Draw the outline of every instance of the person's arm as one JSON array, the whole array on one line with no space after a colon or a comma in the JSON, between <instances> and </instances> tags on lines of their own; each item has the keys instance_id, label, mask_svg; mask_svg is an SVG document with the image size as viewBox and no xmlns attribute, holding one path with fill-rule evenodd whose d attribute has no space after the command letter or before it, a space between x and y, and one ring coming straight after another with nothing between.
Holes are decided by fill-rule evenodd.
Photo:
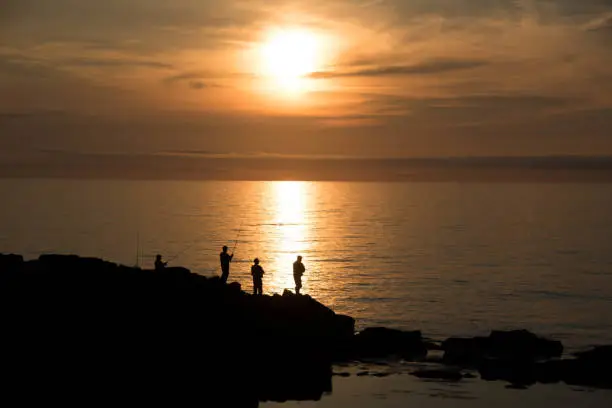
<instances>
[{"instance_id":1,"label":"person's arm","mask_svg":"<svg viewBox=\"0 0 612 408\"><path fill-rule=\"evenodd\" d=\"M229 260L232 261L234 254L233 253L229 256Z\"/></svg>"}]
</instances>

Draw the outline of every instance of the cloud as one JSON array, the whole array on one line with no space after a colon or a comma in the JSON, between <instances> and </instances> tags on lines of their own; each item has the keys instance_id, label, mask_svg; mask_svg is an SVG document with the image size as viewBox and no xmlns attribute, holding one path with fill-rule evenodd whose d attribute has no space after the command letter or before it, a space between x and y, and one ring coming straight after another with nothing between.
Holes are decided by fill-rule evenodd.
<instances>
[{"instance_id":1,"label":"cloud","mask_svg":"<svg viewBox=\"0 0 612 408\"><path fill-rule=\"evenodd\" d=\"M128 59L105 59L83 58L77 58L64 61L61 64L65 66L86 67L109 67L114 68L137 67L141 67L163 69L172 69L173 65L157 61L138 60Z\"/></svg>"},{"instance_id":2,"label":"cloud","mask_svg":"<svg viewBox=\"0 0 612 408\"><path fill-rule=\"evenodd\" d=\"M189 82L189 87L195 90L199 90L209 87L204 82L200 81L193 81L193 80Z\"/></svg>"},{"instance_id":3,"label":"cloud","mask_svg":"<svg viewBox=\"0 0 612 408\"><path fill-rule=\"evenodd\" d=\"M585 30L594 32L607 31L612 31L612 11L596 18L588 22L585 26Z\"/></svg>"},{"instance_id":4,"label":"cloud","mask_svg":"<svg viewBox=\"0 0 612 408\"><path fill-rule=\"evenodd\" d=\"M420 64L407 66L406 65L394 66L387 66L350 71L325 71L315 72L309 75L311 78L318 79L346 77L375 77L392 76L415 75L429 75L438 74L461 70L471 69L486 66L489 62L482 60L449 60L441 59L439 60L426 61Z\"/></svg>"},{"instance_id":5,"label":"cloud","mask_svg":"<svg viewBox=\"0 0 612 408\"><path fill-rule=\"evenodd\" d=\"M612 151L612 142L600 135L610 135L610 121L602 116L573 113L578 109L609 109L612 105L612 84L608 70L612 63L610 36L612 0L311 0L305 3L282 0L129 0L0 0L0 111L10 113L57 107L67 112L62 118L32 117L25 121L6 114L1 120L23 144L112 145L119 149L188 145L195 148L215 150L229 138L234 146L247 149L294 150L317 152L334 150L373 154L377 150L418 154L431 151L459 152L519 150L519 143L511 143L518 134L526 150L541 151L561 149L552 134L564 133L566 146L587 151ZM291 99L273 83L247 73L258 69L246 55L268 28L284 24L304 27L320 33L329 47L330 60L306 81L314 91ZM84 113L107 117L99 122L75 117ZM176 112L190 112L194 115L184 119ZM539 141L542 134L552 135L545 143Z\"/></svg>"},{"instance_id":6,"label":"cloud","mask_svg":"<svg viewBox=\"0 0 612 408\"><path fill-rule=\"evenodd\" d=\"M169 84L177 82L206 79L211 77L212 73L205 72L186 72L174 75L164 78L164 82Z\"/></svg>"},{"instance_id":7,"label":"cloud","mask_svg":"<svg viewBox=\"0 0 612 408\"><path fill-rule=\"evenodd\" d=\"M210 82L211 78L217 78L221 75L214 75L209 72L186 72L167 77L162 80L162 83L169 85L180 83L186 83L188 87L194 90L201 90L209 88L221 88L222 86L216 83Z\"/></svg>"},{"instance_id":8,"label":"cloud","mask_svg":"<svg viewBox=\"0 0 612 408\"><path fill-rule=\"evenodd\" d=\"M480 94L440 97L413 97L401 95L369 94L362 94L362 101L353 106L354 112L370 112L362 115L368 119L375 120L379 126L398 126L398 124L409 122L413 125L425 126L430 129L437 128L455 128L468 126L475 127L493 124L502 124L512 122L527 123L537 118L582 108L586 102L578 99L548 95L508 93L500 92L496 94Z\"/></svg>"}]
</instances>

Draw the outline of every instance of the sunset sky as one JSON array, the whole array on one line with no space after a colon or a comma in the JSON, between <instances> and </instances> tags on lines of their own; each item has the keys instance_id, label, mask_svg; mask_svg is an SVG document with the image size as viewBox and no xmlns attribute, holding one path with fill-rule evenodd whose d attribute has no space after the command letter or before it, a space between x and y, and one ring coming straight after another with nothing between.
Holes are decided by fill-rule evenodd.
<instances>
[{"instance_id":1,"label":"sunset sky","mask_svg":"<svg viewBox=\"0 0 612 408\"><path fill-rule=\"evenodd\" d=\"M311 0L305 1L243 0L0 0L0 158L35 157L42 152L172 154L215 156L234 155L388 157L559 155L612 155L612 0Z\"/></svg>"}]
</instances>

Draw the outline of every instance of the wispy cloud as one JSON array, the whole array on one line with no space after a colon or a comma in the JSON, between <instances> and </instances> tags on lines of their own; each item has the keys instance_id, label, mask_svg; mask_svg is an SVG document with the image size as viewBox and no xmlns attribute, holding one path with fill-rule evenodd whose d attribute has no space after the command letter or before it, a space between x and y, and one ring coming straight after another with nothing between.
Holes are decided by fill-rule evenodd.
<instances>
[{"instance_id":1,"label":"wispy cloud","mask_svg":"<svg viewBox=\"0 0 612 408\"><path fill-rule=\"evenodd\" d=\"M74 59L70 59L63 62L62 65L66 66L83 67L109 67L114 68L137 67L141 67L163 69L172 69L174 65L162 62L145 60L123 59L105 59L83 58L78 58Z\"/></svg>"},{"instance_id":2,"label":"wispy cloud","mask_svg":"<svg viewBox=\"0 0 612 408\"><path fill-rule=\"evenodd\" d=\"M185 72L166 77L161 81L167 85L178 84L186 84L190 88L194 90L201 90L211 88L222 88L223 86L217 83L213 82L213 78L219 78L219 76L209 72Z\"/></svg>"},{"instance_id":3,"label":"wispy cloud","mask_svg":"<svg viewBox=\"0 0 612 408\"><path fill-rule=\"evenodd\" d=\"M586 31L600 31L609 30L612 34L612 11L607 13L589 21L585 26Z\"/></svg>"},{"instance_id":4,"label":"wispy cloud","mask_svg":"<svg viewBox=\"0 0 612 408\"><path fill-rule=\"evenodd\" d=\"M327 78L350 77L371 77L413 75L427 75L440 74L454 71L470 69L486 66L489 62L482 60L442 60L427 61L417 65L397 66L387 66L363 69L351 71L327 71L315 72L310 75L311 78Z\"/></svg>"}]
</instances>

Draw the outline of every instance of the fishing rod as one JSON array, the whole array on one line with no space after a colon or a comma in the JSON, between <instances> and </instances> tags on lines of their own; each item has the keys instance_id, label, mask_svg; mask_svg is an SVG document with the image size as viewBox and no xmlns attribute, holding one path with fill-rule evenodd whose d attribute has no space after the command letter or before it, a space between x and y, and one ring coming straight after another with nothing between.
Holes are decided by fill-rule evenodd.
<instances>
[{"instance_id":1,"label":"fishing rod","mask_svg":"<svg viewBox=\"0 0 612 408\"><path fill-rule=\"evenodd\" d=\"M239 238L241 234L243 226L244 221L244 217L241 222L239 230L237 236L235 240L234 246L232 250L232 255L234 254L238 241Z\"/></svg>"},{"instance_id":2,"label":"fishing rod","mask_svg":"<svg viewBox=\"0 0 612 408\"><path fill-rule=\"evenodd\" d=\"M193 243L175 255L169 258L168 258L166 262L170 262L175 260L177 259L191 249L200 242L200 238L205 234L201 234ZM243 225L244 219L243 219L234 244L234 249L233 247L232 253L234 252L237 245L238 240L241 234L242 229Z\"/></svg>"},{"instance_id":3,"label":"fishing rod","mask_svg":"<svg viewBox=\"0 0 612 408\"><path fill-rule=\"evenodd\" d=\"M140 266L140 244L139 231L137 232L136 243L136 265L135 265L138 269Z\"/></svg>"},{"instance_id":4,"label":"fishing rod","mask_svg":"<svg viewBox=\"0 0 612 408\"><path fill-rule=\"evenodd\" d=\"M170 262L175 260L177 259L184 254L189 250L193 248L196 244L198 244L200 240L198 239L200 238L204 235L202 234L201 236L197 237L196 241L189 245L184 249L175 255L169 258L168 258L166 262Z\"/></svg>"}]
</instances>

